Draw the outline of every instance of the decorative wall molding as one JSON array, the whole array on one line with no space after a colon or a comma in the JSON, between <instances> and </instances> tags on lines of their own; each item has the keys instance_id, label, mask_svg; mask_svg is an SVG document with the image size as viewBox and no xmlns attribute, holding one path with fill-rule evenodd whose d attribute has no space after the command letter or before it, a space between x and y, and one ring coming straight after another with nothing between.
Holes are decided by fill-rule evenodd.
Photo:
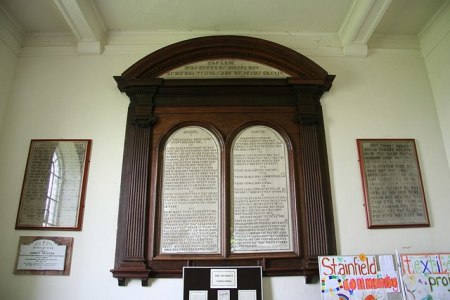
<instances>
[{"instance_id":1,"label":"decorative wall molding","mask_svg":"<svg viewBox=\"0 0 450 300\"><path fill-rule=\"evenodd\" d=\"M24 32L20 27L8 13L3 7L0 2L0 38L18 57L20 53L24 39Z\"/></svg>"},{"instance_id":2,"label":"decorative wall molding","mask_svg":"<svg viewBox=\"0 0 450 300\"><path fill-rule=\"evenodd\" d=\"M54 2L72 30L78 41L77 49L79 54L101 54L103 51L103 46L106 28L97 12L95 6L90 1L84 0L54 0Z\"/></svg>"},{"instance_id":3,"label":"decorative wall molding","mask_svg":"<svg viewBox=\"0 0 450 300\"><path fill-rule=\"evenodd\" d=\"M367 44L372 34L389 6L392 0L368 0L366 1L354 1L352 6L346 19L341 26L339 33L340 38L341 36L343 47L343 52L345 56L360 56L365 57L368 53L368 46Z\"/></svg>"},{"instance_id":4,"label":"decorative wall molding","mask_svg":"<svg viewBox=\"0 0 450 300\"><path fill-rule=\"evenodd\" d=\"M445 1L443 5L439 10L422 30L419 34L419 39L422 51L424 57L427 57L430 53L441 41L450 31L450 1Z\"/></svg>"},{"instance_id":5,"label":"decorative wall molding","mask_svg":"<svg viewBox=\"0 0 450 300\"><path fill-rule=\"evenodd\" d=\"M200 31L197 32L109 32L106 39L107 43L102 44L103 50L101 54L96 51L100 45L95 45L96 42L92 42L91 52L87 51L90 43L82 44L70 33L54 35L28 35L24 37L22 48L18 48L17 55L22 56L80 55L79 50L85 45L85 54L110 55L129 55L144 56L166 46L183 40L205 36L220 35L224 32L207 32ZM278 33L269 32L267 33L227 32L224 34L250 36L272 41L290 48L308 57L337 57L350 56L348 52L344 55L344 49L338 34L324 34ZM413 36L373 36L368 43L367 53L375 49L387 50L396 49L392 53L402 55L402 50L408 56L413 48L420 56L421 52L418 38ZM364 57L355 52L356 57Z\"/></svg>"},{"instance_id":6,"label":"decorative wall molding","mask_svg":"<svg viewBox=\"0 0 450 300\"><path fill-rule=\"evenodd\" d=\"M342 23L338 32L281 32L259 31L216 31L212 30L192 31L153 31L139 32L109 31L105 25L94 3L89 0L52 0L71 29L68 33L64 32L39 34L24 31L0 3L0 39L18 56L35 56L100 54L113 55L144 55L179 41L205 36L222 35L235 35L250 36L271 41L285 46L310 57L366 57L373 49L382 50L396 49L393 53L401 55L401 50L405 49L407 55L414 49L419 49L425 58L450 30L450 3L445 1L440 9L417 36L394 36L382 35L374 36L373 32L388 9L393 0L379 0L353 1L347 16Z\"/></svg>"}]
</instances>

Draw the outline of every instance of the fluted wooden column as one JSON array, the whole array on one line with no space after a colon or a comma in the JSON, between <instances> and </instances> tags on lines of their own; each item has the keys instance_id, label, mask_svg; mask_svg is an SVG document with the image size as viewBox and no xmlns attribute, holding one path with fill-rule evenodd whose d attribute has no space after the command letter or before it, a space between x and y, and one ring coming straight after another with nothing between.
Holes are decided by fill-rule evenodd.
<instances>
[{"instance_id":1,"label":"fluted wooden column","mask_svg":"<svg viewBox=\"0 0 450 300\"><path fill-rule=\"evenodd\" d=\"M306 268L317 268L317 256L324 255L329 255L336 252L335 246L333 217L329 184L329 179L327 157L325 149L325 140L322 111L320 103L320 98L323 93L320 87L312 85L306 86L296 87L299 130L300 140L301 146L300 153L303 172L304 206L305 204L306 218L305 229L309 238L308 243L304 247L306 262Z\"/></svg>"},{"instance_id":2,"label":"fluted wooden column","mask_svg":"<svg viewBox=\"0 0 450 300\"><path fill-rule=\"evenodd\" d=\"M148 187L148 182L150 158L150 143L152 127L156 119L153 115L153 99L156 88L149 87L147 88L129 88L124 90L130 98L127 120L122 173L122 180L119 209L115 267L111 271L121 286L126 284L126 278L140 278L143 285L147 285L148 278L151 271L147 263L147 237Z\"/></svg>"}]
</instances>

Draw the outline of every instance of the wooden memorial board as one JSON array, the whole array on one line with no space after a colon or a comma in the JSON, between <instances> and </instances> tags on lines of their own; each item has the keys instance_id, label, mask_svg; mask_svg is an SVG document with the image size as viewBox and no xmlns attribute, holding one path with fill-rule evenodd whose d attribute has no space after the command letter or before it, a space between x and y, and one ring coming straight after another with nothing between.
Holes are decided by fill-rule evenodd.
<instances>
[{"instance_id":1,"label":"wooden memorial board","mask_svg":"<svg viewBox=\"0 0 450 300\"><path fill-rule=\"evenodd\" d=\"M358 139L357 143L365 200L367 223L369 228L404 227L419 227L430 226L424 192L414 139Z\"/></svg>"},{"instance_id":2,"label":"wooden memorial board","mask_svg":"<svg viewBox=\"0 0 450 300\"><path fill-rule=\"evenodd\" d=\"M282 275L304 275L309 283L317 274L317 256L334 254L336 250L322 111L319 99L330 88L334 78L319 66L297 52L271 42L249 37L227 36L213 36L183 41L163 48L145 57L115 78L121 91L129 95L130 101L126 125L115 264L112 274L124 286L129 278L138 278L146 286L148 277L181 277L183 266L262 266L265 276ZM249 140L236 138L240 133L258 139L249 149L240 149ZM251 172L240 160L250 160L252 154L255 161ZM193 129L200 133L197 139L182 131ZM261 137L250 132L264 128L265 133ZM262 138L268 138L271 147L262 146ZM252 197L255 202L247 207L243 204ZM257 213L251 222L247 217L250 212ZM246 244L246 236L252 237L252 242ZM246 192L258 192L247 198ZM269 164L256 162L271 159ZM262 232L250 231L253 227Z\"/></svg>"}]
</instances>

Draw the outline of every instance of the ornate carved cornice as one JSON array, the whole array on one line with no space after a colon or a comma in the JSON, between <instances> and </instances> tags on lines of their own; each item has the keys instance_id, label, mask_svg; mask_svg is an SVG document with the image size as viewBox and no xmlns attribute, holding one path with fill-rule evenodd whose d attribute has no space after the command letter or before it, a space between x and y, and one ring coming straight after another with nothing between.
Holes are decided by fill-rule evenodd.
<instances>
[{"instance_id":1,"label":"ornate carved cornice","mask_svg":"<svg viewBox=\"0 0 450 300\"><path fill-rule=\"evenodd\" d=\"M148 128L152 126L156 121L158 119L154 116L152 115L145 118L140 118L136 117L132 122L133 125L137 127L144 128Z\"/></svg>"},{"instance_id":2,"label":"ornate carved cornice","mask_svg":"<svg viewBox=\"0 0 450 300\"><path fill-rule=\"evenodd\" d=\"M316 115L308 114L299 114L297 117L297 121L302 125L310 126L314 126L322 123L322 121L320 117Z\"/></svg>"},{"instance_id":3,"label":"ornate carved cornice","mask_svg":"<svg viewBox=\"0 0 450 300\"><path fill-rule=\"evenodd\" d=\"M292 77L319 81L324 85L328 85L329 79L326 71L310 59L293 50L278 44L268 41L256 38L240 36L210 36L192 39L173 44L154 52L143 58L132 66L122 73L122 77L129 79L146 78L156 78L164 74L169 71L187 64L195 62L216 59L237 59L250 61L269 66L282 71Z\"/></svg>"}]
</instances>

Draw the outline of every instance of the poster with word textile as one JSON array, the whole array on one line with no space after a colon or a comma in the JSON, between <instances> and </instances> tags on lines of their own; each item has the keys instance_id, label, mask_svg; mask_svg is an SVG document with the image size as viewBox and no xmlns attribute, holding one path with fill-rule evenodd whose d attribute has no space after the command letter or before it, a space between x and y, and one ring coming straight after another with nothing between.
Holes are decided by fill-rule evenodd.
<instances>
[{"instance_id":1,"label":"poster with word textile","mask_svg":"<svg viewBox=\"0 0 450 300\"><path fill-rule=\"evenodd\" d=\"M423 300L433 300L450 299L450 253L426 253L422 254L401 254L400 258L402 270L402 276L406 298L408 300L418 299Z\"/></svg>"},{"instance_id":2,"label":"poster with word textile","mask_svg":"<svg viewBox=\"0 0 450 300\"><path fill-rule=\"evenodd\" d=\"M336 256L325 256L319 257L319 267L320 283L322 299L329 300L348 300L352 299L369 300L398 300L402 299L401 286L399 279L394 257L393 255L378 255L374 256L361 254L362 255Z\"/></svg>"}]
</instances>

